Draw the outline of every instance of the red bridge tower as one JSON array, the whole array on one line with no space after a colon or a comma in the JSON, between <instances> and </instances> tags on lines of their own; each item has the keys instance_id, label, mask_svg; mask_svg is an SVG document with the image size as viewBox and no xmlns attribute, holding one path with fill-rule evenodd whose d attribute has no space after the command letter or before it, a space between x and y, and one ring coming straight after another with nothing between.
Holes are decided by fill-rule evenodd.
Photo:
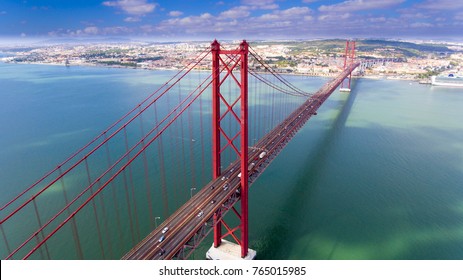
<instances>
[{"instance_id":1,"label":"red bridge tower","mask_svg":"<svg viewBox=\"0 0 463 280\"><path fill-rule=\"evenodd\" d=\"M354 63L355 51L355 41L351 41L347 40L346 42L346 46L344 58L344 63L343 70L344 70ZM348 77L348 86L344 88L344 79L341 85L340 91L343 92L350 92L351 90L351 82L352 72L351 72Z\"/></svg>"},{"instance_id":2,"label":"red bridge tower","mask_svg":"<svg viewBox=\"0 0 463 280\"><path fill-rule=\"evenodd\" d=\"M222 161L221 156L227 147L233 149L240 160L241 181L240 198L241 202L240 207L241 214L234 207L233 210L240 220L240 225L234 228L230 228L223 220L220 212L214 213L214 247L217 248L221 245L223 237L232 236L241 248L241 258L254 258L248 255L248 51L248 44L245 40L240 44L239 48L234 50L223 50L216 40L211 44L212 62L212 117L213 121L212 126L212 158L213 180L221 176ZM227 78L233 80L239 89L239 93L229 94L228 99L221 91L221 86ZM221 124L225 118L229 119L233 122L238 122L239 126L239 130L237 133L228 131ZM240 115L236 114L234 109L235 105L240 107ZM228 231L224 234L221 232L224 227ZM239 69L240 76L236 75L238 71L233 71ZM221 140L226 143L222 146ZM236 232L240 231L239 238ZM237 146L238 138L240 144Z\"/></svg>"}]
</instances>

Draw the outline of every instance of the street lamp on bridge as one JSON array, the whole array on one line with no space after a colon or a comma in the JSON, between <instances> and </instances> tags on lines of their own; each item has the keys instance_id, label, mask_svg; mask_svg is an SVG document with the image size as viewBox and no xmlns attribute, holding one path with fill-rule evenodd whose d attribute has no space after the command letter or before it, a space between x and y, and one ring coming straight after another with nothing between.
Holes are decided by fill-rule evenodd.
<instances>
[{"instance_id":1,"label":"street lamp on bridge","mask_svg":"<svg viewBox=\"0 0 463 280\"><path fill-rule=\"evenodd\" d=\"M195 190L196 190L195 186L194 188L193 186L190 190L190 199L192 197L194 189Z\"/></svg>"}]
</instances>

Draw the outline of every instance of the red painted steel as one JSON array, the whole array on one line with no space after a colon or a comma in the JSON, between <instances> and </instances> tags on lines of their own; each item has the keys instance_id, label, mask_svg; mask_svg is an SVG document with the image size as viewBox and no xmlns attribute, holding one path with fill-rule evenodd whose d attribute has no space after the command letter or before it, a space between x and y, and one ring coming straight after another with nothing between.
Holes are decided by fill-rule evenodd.
<instances>
[{"instance_id":1,"label":"red painted steel","mask_svg":"<svg viewBox=\"0 0 463 280\"><path fill-rule=\"evenodd\" d=\"M241 196L240 235L241 257L245 257L248 252L248 170L247 166L248 162L248 54L249 50L247 41L243 41L240 45L239 49L233 50L223 50L216 40L211 44L212 64L212 125L212 161L213 179L218 178L221 174L221 154L227 147L231 147L237 154L241 161ZM218 247L221 243L223 237L231 234L230 228L223 223L220 212L214 213L214 246ZM237 84L240 89L240 95L234 100L229 100L221 93L220 88L224 81L231 78ZM232 120L236 120L240 125L240 131L231 138L221 126L221 122L227 114L232 114ZM237 116L233 108L240 102L240 116ZM239 67L240 75L240 80L232 72ZM234 140L240 137L240 147L235 147ZM225 235L222 235L222 227L225 226L228 231ZM221 135L226 141L225 145L221 147ZM225 105L225 112L221 112L221 105ZM227 63L222 58L224 56L230 59ZM223 70L224 72L223 79L220 75Z\"/></svg>"},{"instance_id":2,"label":"red painted steel","mask_svg":"<svg viewBox=\"0 0 463 280\"><path fill-rule=\"evenodd\" d=\"M220 52L220 45L216 40L211 44L212 64L212 125L212 154L213 152L212 159L213 180L220 176L221 171L220 168L220 130L219 132L220 124L220 100L219 96L220 92L220 58L219 60Z\"/></svg>"},{"instance_id":3,"label":"red painted steel","mask_svg":"<svg viewBox=\"0 0 463 280\"><path fill-rule=\"evenodd\" d=\"M343 69L347 69L348 67L354 63L355 51L355 41L352 41L346 40L346 45L344 57L344 62ZM351 84L352 72L350 72L348 76L348 89L351 89ZM344 81L342 81L341 88L345 87L344 86Z\"/></svg>"},{"instance_id":4,"label":"red painted steel","mask_svg":"<svg viewBox=\"0 0 463 280\"><path fill-rule=\"evenodd\" d=\"M219 177L221 172L220 168L221 164L220 155L220 133L219 129L220 125L220 100L219 96L220 88L220 58L219 60L220 52L220 45L216 40L211 44L212 64L212 172L213 180ZM222 226L220 213L214 213L214 246L216 247L220 246L222 233L221 230Z\"/></svg>"},{"instance_id":5,"label":"red painted steel","mask_svg":"<svg viewBox=\"0 0 463 280\"><path fill-rule=\"evenodd\" d=\"M244 41L240 44L241 66L241 175L241 240L241 257L244 258L248 253L248 183L249 185L248 167L248 96L248 43Z\"/></svg>"}]
</instances>

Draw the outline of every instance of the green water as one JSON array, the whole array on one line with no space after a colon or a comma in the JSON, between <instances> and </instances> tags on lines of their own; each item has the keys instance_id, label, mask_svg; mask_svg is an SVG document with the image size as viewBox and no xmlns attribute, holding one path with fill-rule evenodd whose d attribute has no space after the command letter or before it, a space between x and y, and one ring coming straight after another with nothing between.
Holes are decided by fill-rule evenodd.
<instances>
[{"instance_id":1,"label":"green water","mask_svg":"<svg viewBox=\"0 0 463 280\"><path fill-rule=\"evenodd\" d=\"M317 116L311 119L254 184L250 192L250 247L258 251L258 259L463 259L463 89L437 88L403 81L358 79L354 83L351 94L334 93L320 109ZM0 139L0 200L2 204L18 192L17 188L35 180L130 109L173 74L168 71L144 71L129 69L116 69L0 64L0 128L2 132ZM313 91L327 80L322 78L310 78L297 82ZM209 237L194 254L194 258L202 259L211 242Z\"/></svg>"},{"instance_id":2,"label":"green water","mask_svg":"<svg viewBox=\"0 0 463 280\"><path fill-rule=\"evenodd\" d=\"M463 93L462 89L435 88L402 81L360 79L355 82L353 91L349 96L338 93L334 94L322 108L317 118L310 121L267 172L266 177L256 183L251 195L257 208L250 213L258 231L252 233L251 238L262 259L463 259ZM307 153L300 153L303 146Z\"/></svg>"}]
</instances>

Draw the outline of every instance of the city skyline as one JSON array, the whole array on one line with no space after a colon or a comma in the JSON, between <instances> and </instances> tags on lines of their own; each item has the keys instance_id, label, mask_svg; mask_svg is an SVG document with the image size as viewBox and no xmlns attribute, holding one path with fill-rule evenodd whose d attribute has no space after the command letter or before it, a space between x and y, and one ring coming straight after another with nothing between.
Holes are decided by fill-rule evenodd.
<instances>
[{"instance_id":1,"label":"city skyline","mask_svg":"<svg viewBox=\"0 0 463 280\"><path fill-rule=\"evenodd\" d=\"M127 38L142 38L157 41L184 40L237 39L305 39L334 37L426 39L461 40L462 36L459 31L463 26L463 2L446 0L424 1L387 0L379 1L356 0L338 1L303 0L256 0L214 1L118 0L87 0L64 1L52 0L22 1L4 0L0 6L0 37L15 40L40 38L55 39L69 38L71 39L116 37Z\"/></svg>"}]
</instances>

